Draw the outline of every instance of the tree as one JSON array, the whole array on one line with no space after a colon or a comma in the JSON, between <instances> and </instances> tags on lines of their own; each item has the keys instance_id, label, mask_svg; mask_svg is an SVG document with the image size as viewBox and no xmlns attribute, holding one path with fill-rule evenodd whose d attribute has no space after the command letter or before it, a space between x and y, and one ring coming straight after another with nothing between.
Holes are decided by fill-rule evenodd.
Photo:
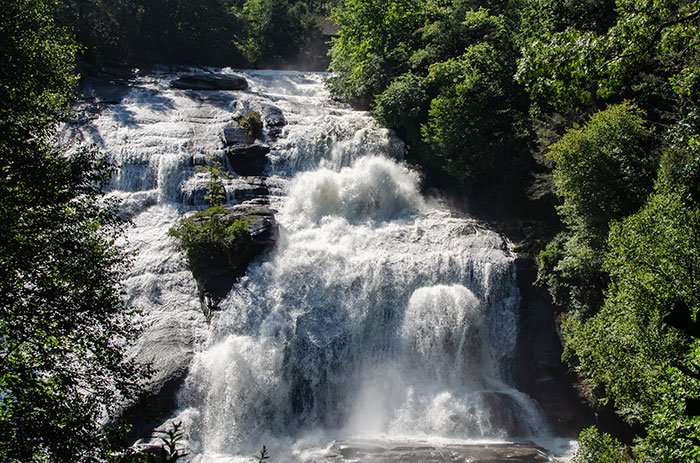
<instances>
[{"instance_id":1,"label":"tree","mask_svg":"<svg viewBox=\"0 0 700 463\"><path fill-rule=\"evenodd\" d=\"M252 63L265 64L278 63L293 59L303 50L309 39L313 34L318 33L317 17L318 11L307 1L271 0L246 0L243 6L243 14L246 20L246 39L241 46L245 56Z\"/></svg>"},{"instance_id":2,"label":"tree","mask_svg":"<svg viewBox=\"0 0 700 463\"><path fill-rule=\"evenodd\" d=\"M120 279L128 262L122 249L116 245L122 226L112 208L101 199L101 187L110 172L92 150L80 150L70 155L57 150L54 135L56 124L65 119L76 78L72 68L77 47L66 30L56 25L53 18L57 3L49 0L20 0L6 3L0 11L0 49L6 62L0 71L0 185L0 383L0 460L12 462L36 461L57 462L85 462L104 453L108 431L100 424L125 397L133 397L143 376L139 368L124 357L124 346L134 333L130 311L125 308L120 292Z\"/></svg>"},{"instance_id":3,"label":"tree","mask_svg":"<svg viewBox=\"0 0 700 463\"><path fill-rule=\"evenodd\" d=\"M637 443L636 452L642 461L696 461L699 457L700 417L691 402L700 397L700 331L696 330L700 303L700 209L694 204L686 202L678 192L678 187L663 173L654 193L639 212L612 226L604 267L611 279L602 310L588 320L573 316L568 318L563 326L564 338L570 352L576 355L579 369L604 399L613 402L619 414L631 423L645 426L648 435Z\"/></svg>"},{"instance_id":4,"label":"tree","mask_svg":"<svg viewBox=\"0 0 700 463\"><path fill-rule=\"evenodd\" d=\"M557 208L566 228L539 256L539 279L547 285L556 302L569 310L591 313L599 307L607 281L602 265L610 223L635 212L643 203L651 188L659 162L651 134L646 127L640 111L628 102L597 112L584 126L571 128L561 139L551 146L547 155L554 163L552 175L556 193L563 201Z\"/></svg>"},{"instance_id":5,"label":"tree","mask_svg":"<svg viewBox=\"0 0 700 463\"><path fill-rule=\"evenodd\" d=\"M528 103L524 92L514 80L517 52L504 3L473 0L433 0L407 1L347 0L340 3L333 16L340 26L339 37L333 44L331 70L336 72L329 82L335 95L360 105L370 107L379 121L398 132L409 145L409 156L457 180L463 188L507 196L522 187L531 158L529 152L532 136L527 115Z\"/></svg>"},{"instance_id":6,"label":"tree","mask_svg":"<svg viewBox=\"0 0 700 463\"><path fill-rule=\"evenodd\" d=\"M422 3L411 0L340 0L331 17L339 28L338 36L333 43L330 68L335 74L329 81L332 90L338 97L361 106L368 106L376 95L385 90L394 78L408 71L409 58L417 46L419 36L415 33L424 21Z\"/></svg>"},{"instance_id":7,"label":"tree","mask_svg":"<svg viewBox=\"0 0 700 463\"><path fill-rule=\"evenodd\" d=\"M675 94L683 94L697 101L700 78L697 63L700 46L697 40L700 29L700 9L694 0L665 0L652 2L644 0L617 0L616 7L615 22L607 27L584 28L572 17L565 23L567 27L551 25L549 30L540 31L525 41L524 52L519 64L518 76L527 87L532 97L540 106L563 110L568 107L581 108L593 106L599 109L604 101L619 101L620 97L637 100L647 112L667 110L667 100Z\"/></svg>"},{"instance_id":8,"label":"tree","mask_svg":"<svg viewBox=\"0 0 700 463\"><path fill-rule=\"evenodd\" d=\"M496 179L499 186L506 184L518 185L529 158L529 133L526 114L527 106L512 78L515 68L515 50L503 16L490 15L487 9L467 11L461 24L465 36L469 37L468 44L461 55L430 65L425 85L429 88L437 88L437 94L431 101L427 120L421 127L423 141L430 147L430 152L443 169L455 177L479 187ZM503 182L503 177L508 178L508 182Z\"/></svg>"}]
</instances>

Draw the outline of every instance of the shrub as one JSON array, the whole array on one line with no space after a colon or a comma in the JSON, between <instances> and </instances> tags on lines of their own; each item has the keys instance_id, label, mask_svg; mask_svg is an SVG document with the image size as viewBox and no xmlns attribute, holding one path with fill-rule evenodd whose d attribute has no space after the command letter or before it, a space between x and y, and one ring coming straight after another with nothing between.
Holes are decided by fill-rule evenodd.
<instances>
[{"instance_id":1,"label":"shrub","mask_svg":"<svg viewBox=\"0 0 700 463\"><path fill-rule=\"evenodd\" d=\"M250 255L253 249L253 243L248 232L249 219L236 219L231 221L227 218L224 206L215 206L186 218L170 230L170 235L176 238L185 252L190 269L196 278L204 273L209 268L213 266L227 266L234 270L240 266Z\"/></svg>"},{"instance_id":2,"label":"shrub","mask_svg":"<svg viewBox=\"0 0 700 463\"><path fill-rule=\"evenodd\" d=\"M256 139L260 138L262 134L263 124L261 116L259 112L255 111L251 111L242 116L238 121L239 125L245 129L249 137Z\"/></svg>"},{"instance_id":3,"label":"shrub","mask_svg":"<svg viewBox=\"0 0 700 463\"><path fill-rule=\"evenodd\" d=\"M632 461L621 443L606 433L601 433L596 427L590 427L581 431L579 435L579 448L573 458L571 463L623 463Z\"/></svg>"}]
</instances>

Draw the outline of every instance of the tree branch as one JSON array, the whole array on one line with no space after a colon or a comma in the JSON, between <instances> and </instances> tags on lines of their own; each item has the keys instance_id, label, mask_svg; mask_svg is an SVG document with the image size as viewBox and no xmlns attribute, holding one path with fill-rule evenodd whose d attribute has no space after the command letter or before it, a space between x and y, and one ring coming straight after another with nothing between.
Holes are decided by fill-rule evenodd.
<instances>
[{"instance_id":1,"label":"tree branch","mask_svg":"<svg viewBox=\"0 0 700 463\"><path fill-rule=\"evenodd\" d=\"M650 39L646 46L640 50L621 54L613 57L604 62L600 68L601 69L614 61L618 61L630 57L646 53L653 48L664 29L687 21L691 21L700 16L700 9L698 9L684 16L662 22L656 29L650 37Z\"/></svg>"}]
</instances>

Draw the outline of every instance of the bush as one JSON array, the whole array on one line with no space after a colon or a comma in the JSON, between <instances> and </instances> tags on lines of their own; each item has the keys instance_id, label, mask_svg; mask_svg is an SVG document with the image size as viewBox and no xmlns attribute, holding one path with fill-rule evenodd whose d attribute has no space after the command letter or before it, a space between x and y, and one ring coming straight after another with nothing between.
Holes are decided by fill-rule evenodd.
<instances>
[{"instance_id":1,"label":"bush","mask_svg":"<svg viewBox=\"0 0 700 463\"><path fill-rule=\"evenodd\" d=\"M238 120L239 125L245 129L249 137L256 139L260 138L262 134L263 124L260 113L256 111L252 111L247 113Z\"/></svg>"},{"instance_id":2,"label":"bush","mask_svg":"<svg viewBox=\"0 0 700 463\"><path fill-rule=\"evenodd\" d=\"M579 448L573 458L571 463L618 463L631 462L632 460L627 453L624 446L618 441L606 433L601 433L596 427L590 427L581 431L579 435Z\"/></svg>"},{"instance_id":3,"label":"bush","mask_svg":"<svg viewBox=\"0 0 700 463\"><path fill-rule=\"evenodd\" d=\"M234 270L251 255L253 243L248 232L249 219L238 219L230 221L225 214L227 210L222 206L215 206L181 220L179 224L170 230L170 235L176 238L185 252L190 269L196 278L204 273L209 268L213 266L227 266Z\"/></svg>"}]
</instances>

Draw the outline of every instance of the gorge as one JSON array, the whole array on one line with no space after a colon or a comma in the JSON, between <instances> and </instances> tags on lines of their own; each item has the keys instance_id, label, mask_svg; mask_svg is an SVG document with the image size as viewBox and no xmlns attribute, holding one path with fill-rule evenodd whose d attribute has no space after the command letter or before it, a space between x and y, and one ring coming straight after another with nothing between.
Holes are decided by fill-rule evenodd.
<instances>
[{"instance_id":1,"label":"gorge","mask_svg":"<svg viewBox=\"0 0 700 463\"><path fill-rule=\"evenodd\" d=\"M539 389L522 378L536 373L538 339L556 339L553 325L523 327L524 311L538 305L525 295L512 242L473 218L451 211L440 198L423 194L420 173L403 161L404 143L366 114L333 102L324 86L324 74L287 71L243 71L249 89L237 91L171 88L172 82L186 70L163 69L122 82L87 81L77 121L64 130L64 143L95 143L119 169L107 189L131 223L127 245L135 252L134 265L124 282L128 303L142 309L146 330L133 352L142 362L152 361L156 373L149 386L155 399L135 406L141 431L182 421L189 454L198 462L246 461L265 444L276 461L542 461L567 455L581 418L556 408L577 407L574 392L559 400L545 385L564 381L558 364L537 379ZM252 261L247 271L220 300L209 318L203 313L196 283L168 230L181 218L205 207L207 175L195 168L219 160L231 177L224 180L228 203L274 210L279 232L276 247ZM236 155L237 119L251 111L259 111L265 124L262 137L245 145L259 154L252 163L240 164ZM188 69L188 73L210 74L212 69Z\"/></svg>"}]
</instances>

